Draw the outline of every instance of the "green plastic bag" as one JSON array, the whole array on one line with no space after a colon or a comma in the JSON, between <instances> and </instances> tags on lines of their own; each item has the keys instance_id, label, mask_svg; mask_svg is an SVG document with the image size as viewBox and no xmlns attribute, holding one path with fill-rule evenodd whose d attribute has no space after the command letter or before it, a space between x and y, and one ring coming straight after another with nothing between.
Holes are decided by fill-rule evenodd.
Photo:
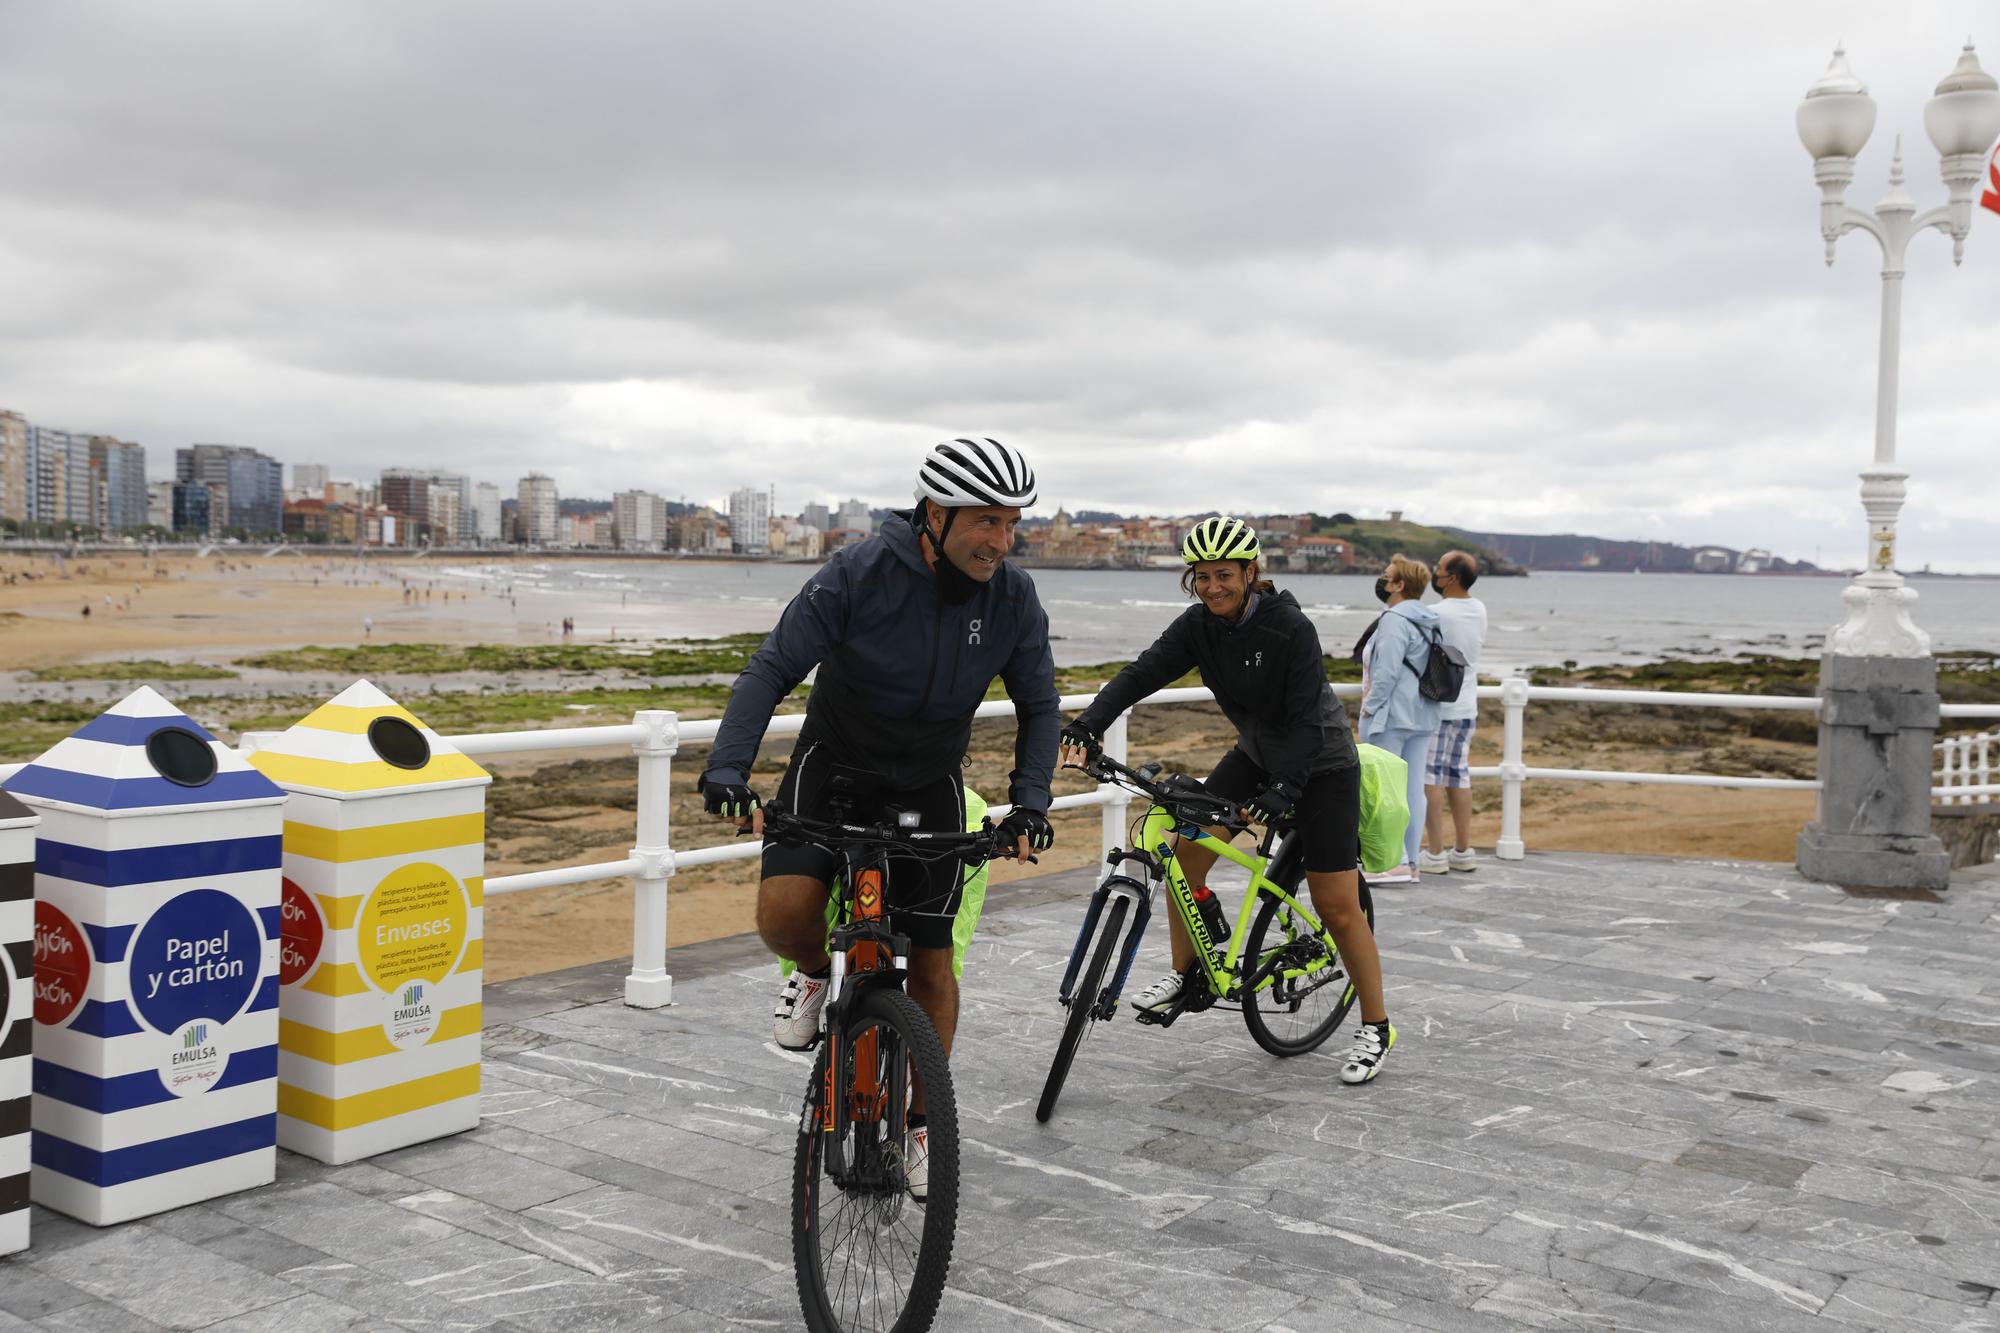
<instances>
[{"instance_id":1,"label":"green plastic bag","mask_svg":"<svg viewBox=\"0 0 2000 1333\"><path fill-rule=\"evenodd\" d=\"M962 977L965 956L981 916L988 883L988 867L984 864L966 873L963 880L960 904L954 921L952 964L955 976ZM988 804L982 796L968 787L963 789L967 832L978 831L986 817ZM834 898L830 895L826 911L827 928L830 934L835 914ZM782 975L789 977L797 966L792 960L780 960ZM1400 847L1400 828L1396 836Z\"/></svg>"},{"instance_id":2,"label":"green plastic bag","mask_svg":"<svg viewBox=\"0 0 2000 1333\"><path fill-rule=\"evenodd\" d=\"M1399 755L1363 742L1356 747L1360 758L1360 827L1361 865L1364 873L1379 874L1394 868L1405 861L1404 842L1410 818L1407 791L1408 765Z\"/></svg>"}]
</instances>

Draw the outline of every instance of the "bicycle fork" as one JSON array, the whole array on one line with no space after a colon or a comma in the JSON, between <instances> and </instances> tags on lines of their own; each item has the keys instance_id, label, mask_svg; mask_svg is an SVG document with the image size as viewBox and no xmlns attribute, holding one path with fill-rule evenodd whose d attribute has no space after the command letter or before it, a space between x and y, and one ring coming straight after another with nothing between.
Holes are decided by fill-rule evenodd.
<instances>
[{"instance_id":1,"label":"bicycle fork","mask_svg":"<svg viewBox=\"0 0 2000 1333\"><path fill-rule=\"evenodd\" d=\"M1152 894L1149 880L1142 880L1124 872L1122 866L1127 860L1137 863L1151 875L1156 870L1152 858L1143 852L1114 850L1106 859L1114 868L1093 893L1060 984L1059 999L1066 1008L1075 1001L1072 992L1087 951L1107 904L1115 893L1133 902L1132 917L1115 973L1103 993L1092 1001L1096 1018L1112 1018L1151 914Z\"/></svg>"},{"instance_id":2,"label":"bicycle fork","mask_svg":"<svg viewBox=\"0 0 2000 1333\"><path fill-rule=\"evenodd\" d=\"M907 1106L906 1074L895 1061L889 1071L891 1087L882 1086L878 1044L882 1035L873 1028L847 1042L847 1017L866 988L877 985L900 986L908 967L903 938L884 929L883 878L880 868L867 867L855 875L853 919L832 932L830 989L822 1015L825 1056L820 1123L827 1174L844 1189L864 1162L849 1159L848 1130L857 1124L880 1124L890 1104ZM842 1067L850 1059L853 1066L851 1083Z\"/></svg>"}]
</instances>

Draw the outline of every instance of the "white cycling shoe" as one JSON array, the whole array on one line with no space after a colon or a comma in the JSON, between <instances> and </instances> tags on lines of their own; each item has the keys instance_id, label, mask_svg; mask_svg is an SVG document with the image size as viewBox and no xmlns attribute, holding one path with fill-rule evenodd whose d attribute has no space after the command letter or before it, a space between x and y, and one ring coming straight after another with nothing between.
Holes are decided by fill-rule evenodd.
<instances>
[{"instance_id":1,"label":"white cycling shoe","mask_svg":"<svg viewBox=\"0 0 2000 1333\"><path fill-rule=\"evenodd\" d=\"M821 1015L831 978L814 978L795 968L781 991L774 1015L773 1039L780 1047L795 1051L809 1049L819 1038Z\"/></svg>"},{"instance_id":2,"label":"white cycling shoe","mask_svg":"<svg viewBox=\"0 0 2000 1333\"><path fill-rule=\"evenodd\" d=\"M928 1175L928 1128L926 1124L909 1130L905 1142L905 1172L908 1192L915 1201L924 1202L927 1197Z\"/></svg>"},{"instance_id":3,"label":"white cycling shoe","mask_svg":"<svg viewBox=\"0 0 2000 1333\"><path fill-rule=\"evenodd\" d=\"M1182 975L1178 973L1170 973L1133 996L1129 1002L1136 1009L1147 1011L1167 1008L1180 998L1184 983Z\"/></svg>"}]
</instances>

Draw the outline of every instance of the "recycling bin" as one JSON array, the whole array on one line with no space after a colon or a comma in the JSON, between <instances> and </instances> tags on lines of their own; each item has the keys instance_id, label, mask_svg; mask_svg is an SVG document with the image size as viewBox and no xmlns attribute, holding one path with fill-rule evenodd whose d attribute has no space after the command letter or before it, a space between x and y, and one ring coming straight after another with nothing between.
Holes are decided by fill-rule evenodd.
<instances>
[{"instance_id":1,"label":"recycling bin","mask_svg":"<svg viewBox=\"0 0 2000 1333\"><path fill-rule=\"evenodd\" d=\"M277 1081L279 892L284 793L150 687L142 687L15 774L6 788L41 816L35 863L35 975L31 1195L34 1201L96 1226L121 1222L268 1183L274 1179Z\"/></svg>"},{"instance_id":2,"label":"recycling bin","mask_svg":"<svg viewBox=\"0 0 2000 1333\"><path fill-rule=\"evenodd\" d=\"M485 799L491 776L371 683L361 680L276 737L260 737L248 761L289 793L285 829L278 1143L323 1162L344 1163L474 1128L480 1117Z\"/></svg>"},{"instance_id":3,"label":"recycling bin","mask_svg":"<svg viewBox=\"0 0 2000 1333\"><path fill-rule=\"evenodd\" d=\"M0 1256L26 1248L29 1236L32 1015L34 1002L33 865L37 815L5 793L0 791Z\"/></svg>"}]
</instances>

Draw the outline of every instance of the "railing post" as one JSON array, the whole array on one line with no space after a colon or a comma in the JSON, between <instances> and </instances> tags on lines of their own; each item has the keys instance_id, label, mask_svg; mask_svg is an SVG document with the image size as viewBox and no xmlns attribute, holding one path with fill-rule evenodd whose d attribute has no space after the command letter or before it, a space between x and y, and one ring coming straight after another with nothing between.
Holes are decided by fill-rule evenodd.
<instances>
[{"instance_id":1,"label":"railing post","mask_svg":"<svg viewBox=\"0 0 2000 1333\"><path fill-rule=\"evenodd\" d=\"M1529 682L1522 676L1510 675L1502 679L1503 735L1500 775L1503 786L1500 836L1496 844L1496 858L1503 860L1518 860L1524 858L1525 848L1521 833L1521 797L1527 771L1523 759L1524 715L1528 700Z\"/></svg>"},{"instance_id":2,"label":"railing post","mask_svg":"<svg viewBox=\"0 0 2000 1333\"><path fill-rule=\"evenodd\" d=\"M1993 770L1991 760L1991 750L1993 735L1988 733L1981 733L1977 738L1976 744L1977 758L1976 764L1975 785L1983 787L1991 785ZM1996 799L1991 794L1977 798L1984 802L1992 802Z\"/></svg>"},{"instance_id":3,"label":"railing post","mask_svg":"<svg viewBox=\"0 0 2000 1333\"><path fill-rule=\"evenodd\" d=\"M1126 839L1128 812L1131 798L1124 788L1105 783L1099 790L1109 798L1102 808L1102 837L1101 856L1108 857L1113 849L1122 845ZM1120 763L1129 763L1128 744L1128 715L1122 714L1106 728L1103 740L1104 753Z\"/></svg>"},{"instance_id":4,"label":"railing post","mask_svg":"<svg viewBox=\"0 0 2000 1333\"><path fill-rule=\"evenodd\" d=\"M678 717L672 710L635 711L634 722L643 734L633 747L638 762L636 840L631 856L642 864L633 878L634 894L632 968L625 981L624 1001L627 1006L651 1009L670 1004L673 983L666 969L668 887L675 868L670 840L672 758L679 748Z\"/></svg>"}]
</instances>

